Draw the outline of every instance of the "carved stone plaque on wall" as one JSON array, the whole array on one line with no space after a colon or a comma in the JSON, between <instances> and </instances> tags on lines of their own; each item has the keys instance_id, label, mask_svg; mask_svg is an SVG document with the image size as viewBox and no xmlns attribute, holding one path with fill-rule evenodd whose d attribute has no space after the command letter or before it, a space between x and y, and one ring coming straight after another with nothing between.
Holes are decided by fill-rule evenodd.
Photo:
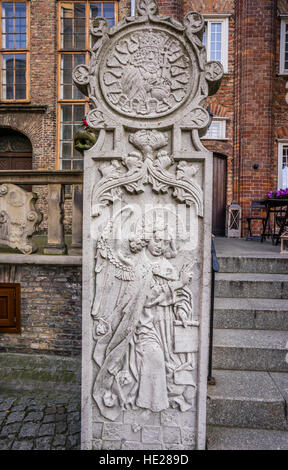
<instances>
[{"instance_id":1,"label":"carved stone plaque on wall","mask_svg":"<svg viewBox=\"0 0 288 470\"><path fill-rule=\"evenodd\" d=\"M100 133L96 145L85 153L84 181L83 342L82 449L112 448L117 449L201 449L205 447L205 420L210 282L212 156L202 145L200 138L211 122L204 105L206 97L218 90L224 68L217 62L207 62L205 49L201 41L204 25L202 14L190 12L181 24L168 17L159 16L155 0L139 0L137 6L138 16L125 19L111 29L103 18L93 19L91 26L93 44L89 66L79 65L73 72L74 83L90 98L91 109L86 118L89 125Z\"/></svg>"}]
</instances>

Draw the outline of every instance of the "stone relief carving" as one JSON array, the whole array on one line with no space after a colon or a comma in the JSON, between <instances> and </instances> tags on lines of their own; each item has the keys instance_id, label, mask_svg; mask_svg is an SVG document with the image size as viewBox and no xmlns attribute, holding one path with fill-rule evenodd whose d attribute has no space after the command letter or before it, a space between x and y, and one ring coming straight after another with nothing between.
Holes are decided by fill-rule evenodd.
<instances>
[{"instance_id":1,"label":"stone relief carving","mask_svg":"<svg viewBox=\"0 0 288 470\"><path fill-rule=\"evenodd\" d=\"M179 271L171 262L178 254L179 246L185 237L176 214L168 214L165 208L154 208L147 212L136 225L134 232L123 237L116 232L123 229L133 214L133 209L127 205L110 220L97 244L96 261L96 289L92 312L94 323L94 338L96 342L94 353L94 359L100 369L94 384L93 396L103 416L114 421L122 409L144 409L153 412L158 412L171 407L186 411L192 407L196 391L196 386L193 376L195 365L193 353L197 352L198 345L197 336L199 323L194 320L192 294L188 285L192 277L193 265L183 265ZM111 294L107 295L108 286ZM174 223L170 222L174 216ZM113 284L113 292L110 288Z\"/></svg>"},{"instance_id":2,"label":"stone relief carving","mask_svg":"<svg viewBox=\"0 0 288 470\"><path fill-rule=\"evenodd\" d=\"M126 18L111 28L105 19L98 17L91 22L91 34L94 39L89 67L84 64L75 67L72 78L80 90L90 98L92 108L87 117L88 126L96 129L104 127L109 120L107 111L108 108L128 118L153 119L170 115L174 111L181 108L185 103L189 104L191 112L198 111L207 96L216 92L223 74L223 66L217 62L207 62L205 47L202 42L202 35L204 28L204 18L199 12L191 12L186 15L182 24L169 17L159 16L157 2L153 0L137 1L138 17ZM195 97L196 89L195 85L200 77L198 72L205 72L205 80L200 80L201 93ZM208 114L202 122L206 128L209 120ZM127 31L128 27L138 25L138 30ZM107 104L107 109L100 104L104 99ZM207 114L206 110L202 108L202 114ZM100 55L104 49L106 54Z\"/></svg>"},{"instance_id":3,"label":"stone relief carving","mask_svg":"<svg viewBox=\"0 0 288 470\"><path fill-rule=\"evenodd\" d=\"M193 178L196 174L195 169L195 165L191 165L186 162L180 162L173 171L173 159L166 150L155 152L167 144L167 136L163 133L154 130L150 131L142 130L130 135L129 140L135 147L141 150L141 152L130 152L127 156L123 157L121 163L117 160L110 163L105 163L100 166L99 170L102 175L101 179L94 187L92 193L92 216L98 216L105 205L112 203L121 195L123 188L130 193L138 194L145 191L144 184L150 184L156 193L166 193L172 188L172 195L178 202L185 203L189 206L195 203L199 217L203 215L203 198L202 189Z\"/></svg>"},{"instance_id":4,"label":"stone relief carving","mask_svg":"<svg viewBox=\"0 0 288 470\"><path fill-rule=\"evenodd\" d=\"M205 47L202 42L204 19L198 12L187 13L182 24L169 17L159 15L156 0L137 0L137 17L127 17L111 28L104 18L95 18L90 25L93 38L90 64L76 67L73 78L79 89L89 97L92 107L86 119L90 127L100 132L96 145L86 153L86 194L89 199L89 210L85 209L87 251L84 248L84 314L86 350L94 362L83 389L88 405L84 404L86 418L101 421L99 414L109 420L136 419L135 430L139 429L138 415L143 412L143 417L172 408L175 413L202 409L196 416L203 414L204 401L197 398L206 386L205 367L198 356L198 349L203 350L207 331L208 279L210 245L205 230L209 230L211 155L205 151L199 137L209 125L210 117L204 106L206 98L218 89L223 72L221 64L207 61ZM94 438L91 425L86 434L87 448ZM196 277L196 265L201 261L202 279ZM198 424L191 420L189 426L193 436ZM122 410L132 410L133 419L130 413L120 416Z\"/></svg>"},{"instance_id":5,"label":"stone relief carving","mask_svg":"<svg viewBox=\"0 0 288 470\"><path fill-rule=\"evenodd\" d=\"M23 254L30 254L37 249L31 242L31 237L42 219L42 214L37 211L35 207L36 197L35 193L28 192L19 187L12 184L5 184L0 186L0 244L8 246L12 248L18 248Z\"/></svg>"},{"instance_id":6,"label":"stone relief carving","mask_svg":"<svg viewBox=\"0 0 288 470\"><path fill-rule=\"evenodd\" d=\"M143 31L129 34L116 44L115 48L107 58L101 74L101 87L105 98L112 107L118 111L133 116L140 116L150 117L159 116L172 111L183 103L191 90L192 66L188 55L180 41L171 35L161 32Z\"/></svg>"}]
</instances>

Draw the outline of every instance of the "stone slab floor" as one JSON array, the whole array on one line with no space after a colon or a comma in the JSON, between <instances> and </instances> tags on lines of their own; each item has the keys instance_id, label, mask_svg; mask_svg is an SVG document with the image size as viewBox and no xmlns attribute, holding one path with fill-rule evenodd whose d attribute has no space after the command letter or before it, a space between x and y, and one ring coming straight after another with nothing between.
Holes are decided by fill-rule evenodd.
<instances>
[{"instance_id":1,"label":"stone slab floor","mask_svg":"<svg viewBox=\"0 0 288 470\"><path fill-rule=\"evenodd\" d=\"M3 391L0 390L0 450L76 450L80 449L80 395L75 393L51 392L34 392L24 391L19 392Z\"/></svg>"}]
</instances>

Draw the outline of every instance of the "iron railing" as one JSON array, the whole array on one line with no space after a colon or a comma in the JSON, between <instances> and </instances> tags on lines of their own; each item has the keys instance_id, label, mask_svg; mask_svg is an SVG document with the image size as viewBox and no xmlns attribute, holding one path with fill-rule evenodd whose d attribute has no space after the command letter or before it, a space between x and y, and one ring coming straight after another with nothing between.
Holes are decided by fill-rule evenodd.
<instances>
[{"instance_id":1,"label":"iron railing","mask_svg":"<svg viewBox=\"0 0 288 470\"><path fill-rule=\"evenodd\" d=\"M216 253L214 242L214 237L212 234L211 253L211 260L212 264L211 271L212 271L211 278L211 292L210 315L210 319L209 342L209 355L208 372L208 376L207 380L209 385L215 385L216 383L215 379L212 375L213 359L213 339L214 317L214 307L215 285L215 273L219 271L219 265Z\"/></svg>"}]
</instances>

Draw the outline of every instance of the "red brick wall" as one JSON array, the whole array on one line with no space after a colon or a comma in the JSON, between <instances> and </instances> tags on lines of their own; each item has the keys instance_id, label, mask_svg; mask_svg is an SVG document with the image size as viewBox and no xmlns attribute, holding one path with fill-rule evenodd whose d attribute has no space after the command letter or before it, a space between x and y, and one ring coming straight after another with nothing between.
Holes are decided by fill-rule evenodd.
<instances>
[{"instance_id":1,"label":"red brick wall","mask_svg":"<svg viewBox=\"0 0 288 470\"><path fill-rule=\"evenodd\" d=\"M281 13L288 13L288 0L282 0L218 0L158 0L160 15L170 15L179 20L190 10L196 10L206 14L231 14L229 21L229 73L225 75L220 89L216 95L209 99L208 104L215 115L228 117L227 126L227 141L203 141L210 150L226 155L228 162L227 203L235 199L243 205L245 219L251 199L261 198L277 185L278 145L277 138L288 138L288 118L286 96L286 77L279 76L280 20L277 16L276 6ZM57 47L56 0L31 0L31 105L48 105L46 113L0 113L0 125L9 126L26 134L31 140L33 147L33 168L55 168L56 160L56 110L57 104L56 71ZM119 20L130 14L130 0L119 0ZM259 163L260 167L257 171L253 169L253 163Z\"/></svg>"},{"instance_id":2,"label":"red brick wall","mask_svg":"<svg viewBox=\"0 0 288 470\"><path fill-rule=\"evenodd\" d=\"M273 168L273 117L272 113L273 93L273 79L275 68L275 53L274 49L276 17L275 4L274 0L238 0L236 11L237 22L236 27L236 36L237 50L235 75L237 83L236 120L237 158L235 162L237 167L234 178L235 186L240 197L240 203L243 209L243 222L248 214L251 199L261 199L269 192L273 178L271 169ZM259 164L259 170L252 169L254 162ZM236 185L239 180L240 186Z\"/></svg>"},{"instance_id":3,"label":"red brick wall","mask_svg":"<svg viewBox=\"0 0 288 470\"><path fill-rule=\"evenodd\" d=\"M30 39L31 43L30 68L30 73L31 105L43 105L48 107L46 112L42 113L32 113L28 111L22 113L11 111L5 114L0 113L0 126L8 126L23 133L29 137L33 147L33 167L37 168L54 169L56 161L56 95L57 91L56 86L56 4L55 0L31 0L31 26L30 30L31 34Z\"/></svg>"}]
</instances>

